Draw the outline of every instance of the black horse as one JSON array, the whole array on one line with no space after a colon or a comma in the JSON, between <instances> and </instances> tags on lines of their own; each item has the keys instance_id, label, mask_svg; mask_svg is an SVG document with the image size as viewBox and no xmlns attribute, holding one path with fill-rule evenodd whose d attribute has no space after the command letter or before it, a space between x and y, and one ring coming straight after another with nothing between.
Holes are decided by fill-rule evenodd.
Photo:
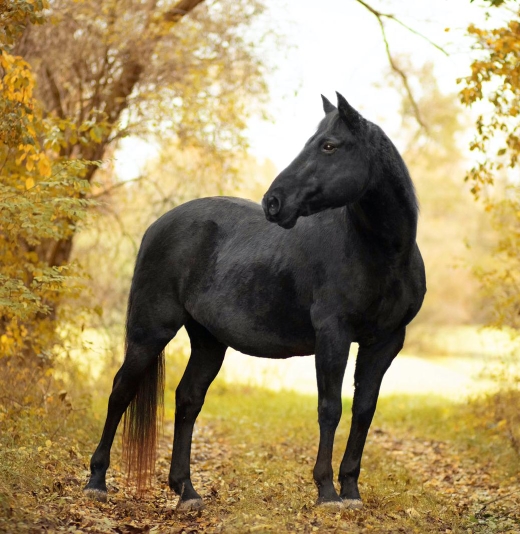
<instances>
[{"instance_id":1,"label":"black horse","mask_svg":"<svg viewBox=\"0 0 520 534\"><path fill-rule=\"evenodd\" d=\"M144 485L154 466L157 406L162 402L163 378L163 349L184 325L191 340L191 356L177 389L174 438L169 485L180 496L178 508L189 511L204 506L190 479L190 456L193 428L208 388L220 370L228 346L253 356L276 358L315 354L318 393L319 449L313 473L318 490L318 504L343 504L352 508L362 507L358 485L362 453L375 409L383 376L403 345L406 327L421 307L425 291L424 265L416 242L418 207L412 182L400 154L382 130L355 111L339 93L337 108L323 97L325 117L294 161L275 179L260 205L241 199L223 197L194 200L171 210L151 225L145 234L139 251L129 298L125 360L114 380L103 435L91 461L91 478L84 490L98 500L106 500L105 472L109 466L111 445L120 419L127 408L124 433L129 468L137 470L139 488ZM334 437L342 412L341 388L351 342L359 343L350 435L339 472L340 492L334 488L331 462Z\"/></svg>"}]
</instances>

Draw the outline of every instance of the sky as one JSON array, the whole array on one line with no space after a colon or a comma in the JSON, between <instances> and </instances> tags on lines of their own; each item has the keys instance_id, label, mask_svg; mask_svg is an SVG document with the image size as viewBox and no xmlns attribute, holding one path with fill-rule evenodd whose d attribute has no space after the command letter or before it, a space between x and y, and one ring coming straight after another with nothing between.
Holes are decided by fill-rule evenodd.
<instances>
[{"instance_id":1,"label":"sky","mask_svg":"<svg viewBox=\"0 0 520 534\"><path fill-rule=\"evenodd\" d=\"M396 90L388 85L389 66L377 18L355 0L265 0L268 9L259 24L273 29L285 39L284 47L263 49L262 56L266 64L275 70L269 74L270 99L267 110L273 121L268 122L255 118L249 121L248 130L252 154L261 160L270 159L280 171L294 158L314 131L323 114L320 93L335 102L335 91L342 93L353 106L369 119L381 125L394 140L399 149L399 96ZM441 89L445 92L457 92L456 78L467 75L472 55L470 40L465 36L468 23L485 24L485 4L480 0L406 0L367 0L370 5L382 12L395 15L400 21L422 34L450 53L446 56L425 40L392 21L387 21L385 26L392 51L397 56L406 56L414 66L432 64ZM156 155L154 147L136 139L127 139L116 156L116 170L123 179L130 179L138 175L147 158Z\"/></svg>"},{"instance_id":2,"label":"sky","mask_svg":"<svg viewBox=\"0 0 520 534\"><path fill-rule=\"evenodd\" d=\"M335 103L335 91L342 93L350 103L369 119L381 125L391 136L400 128L399 96L396 90L388 86L389 66L378 22L375 16L354 0L323 0L318 3L305 0L285 0L280 3L271 1L270 13L284 34L290 47L288 53L272 51L270 59L279 69L270 77L271 96L270 111L276 122L269 124L253 120L250 124L250 135L253 153L258 157L270 157L280 169L289 163L313 132L322 115L320 93ZM441 89L445 92L457 91L456 79L469 73L471 43L465 36L469 22L484 22L484 10L478 2L472 3L468 0L367 0L370 4L381 12L393 14L406 25L421 33L447 50L449 57L443 54L425 40L392 21L386 23L389 43L396 56L406 56L416 67L432 62Z\"/></svg>"}]
</instances>

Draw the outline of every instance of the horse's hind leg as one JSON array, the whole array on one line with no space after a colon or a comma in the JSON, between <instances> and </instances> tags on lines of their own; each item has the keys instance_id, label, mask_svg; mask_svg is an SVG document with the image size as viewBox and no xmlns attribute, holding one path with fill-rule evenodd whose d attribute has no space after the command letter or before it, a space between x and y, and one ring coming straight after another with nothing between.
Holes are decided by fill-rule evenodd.
<instances>
[{"instance_id":1,"label":"horse's hind leg","mask_svg":"<svg viewBox=\"0 0 520 534\"><path fill-rule=\"evenodd\" d=\"M122 416L129 405L143 386L156 400L162 367L163 349L169 341L173 338L183 322L183 311L175 314L174 305L169 306L170 312L167 317L163 312L160 320L144 306L140 307L134 306L130 312L127 327L127 346L124 363L115 376L112 391L109 398L107 415L101 439L97 448L92 457L90 465L91 473L89 481L84 490L87 495L97 500L106 501L107 497L107 491L105 478L110 462L110 452L116 431ZM155 412L151 416L155 424Z\"/></svg>"},{"instance_id":2,"label":"horse's hind leg","mask_svg":"<svg viewBox=\"0 0 520 534\"><path fill-rule=\"evenodd\" d=\"M203 405L208 388L218 373L223 362L227 346L221 343L201 325L192 320L188 320L186 327L191 343L191 355L185 371L176 391L176 406L173 448L171 466L169 476L169 487L180 496L177 509L184 511L199 509L203 507L202 499L193 487L190 475L190 462L192 435L195 421Z\"/></svg>"},{"instance_id":3,"label":"horse's hind leg","mask_svg":"<svg viewBox=\"0 0 520 534\"><path fill-rule=\"evenodd\" d=\"M345 453L340 468L338 479L341 485L340 496L349 508L362 508L362 503L358 487L358 479L360 471L362 454L370 425L375 411L382 379L389 366L402 347L406 331L402 329L387 340L370 346L361 346L357 357L355 375L355 391L352 412L352 419L351 428Z\"/></svg>"}]
</instances>

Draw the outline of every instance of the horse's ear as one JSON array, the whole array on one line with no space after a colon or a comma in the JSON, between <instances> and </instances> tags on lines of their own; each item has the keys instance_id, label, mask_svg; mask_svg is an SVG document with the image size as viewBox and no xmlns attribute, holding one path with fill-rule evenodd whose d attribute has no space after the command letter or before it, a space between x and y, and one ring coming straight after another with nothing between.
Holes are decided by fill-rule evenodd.
<instances>
[{"instance_id":1,"label":"horse's ear","mask_svg":"<svg viewBox=\"0 0 520 534\"><path fill-rule=\"evenodd\" d=\"M361 123L361 116L347 101L340 93L336 92L337 96L339 114L349 129L353 132L355 132L359 130Z\"/></svg>"},{"instance_id":2,"label":"horse's ear","mask_svg":"<svg viewBox=\"0 0 520 534\"><path fill-rule=\"evenodd\" d=\"M325 113L326 114L327 114L337 109L336 108L324 95L321 95L321 96L323 103L323 109Z\"/></svg>"}]
</instances>

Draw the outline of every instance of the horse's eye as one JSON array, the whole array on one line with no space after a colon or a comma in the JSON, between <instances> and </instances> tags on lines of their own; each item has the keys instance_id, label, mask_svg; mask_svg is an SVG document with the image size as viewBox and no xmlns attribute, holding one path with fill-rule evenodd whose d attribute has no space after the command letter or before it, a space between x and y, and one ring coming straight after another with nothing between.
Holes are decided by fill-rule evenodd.
<instances>
[{"instance_id":1,"label":"horse's eye","mask_svg":"<svg viewBox=\"0 0 520 534\"><path fill-rule=\"evenodd\" d=\"M335 151L337 147L336 146L329 142L325 142L322 148L324 152L329 153L331 153Z\"/></svg>"}]
</instances>

